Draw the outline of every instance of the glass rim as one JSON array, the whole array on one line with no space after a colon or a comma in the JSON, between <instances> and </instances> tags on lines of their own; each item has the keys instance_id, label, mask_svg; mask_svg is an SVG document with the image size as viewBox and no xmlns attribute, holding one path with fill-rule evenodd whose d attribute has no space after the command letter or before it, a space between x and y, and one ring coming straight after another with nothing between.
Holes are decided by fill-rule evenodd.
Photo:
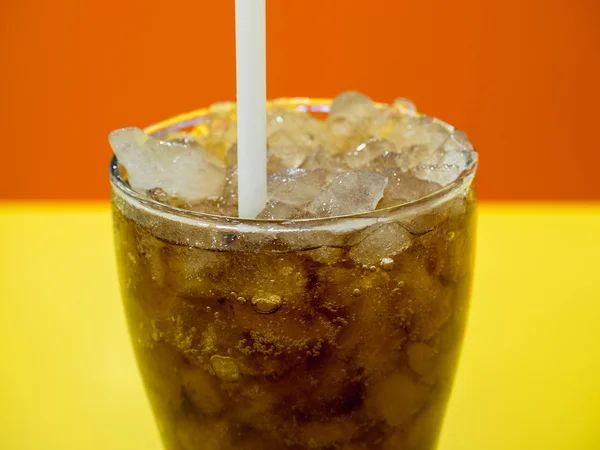
<instances>
[{"instance_id":1,"label":"glass rim","mask_svg":"<svg viewBox=\"0 0 600 450\"><path fill-rule=\"evenodd\" d=\"M279 226L286 228L290 226L318 226L355 219L376 219L380 217L405 213L409 215L437 206L466 184L470 184L476 172L478 164L478 157L474 158L471 164L459 174L455 180L432 193L414 200L387 207L350 215L316 218L290 219L270 219L242 218L234 216L225 216L188 210L161 203L133 190L121 176L117 158L113 153L109 166L109 177L112 186L128 201L150 209L159 214L174 219L181 218L200 223L205 222L213 222L226 223L232 225L247 225L252 227ZM207 107L174 116L144 128L145 133L155 136L160 132L172 131L202 123L204 118L211 112ZM329 112L330 106L333 100L326 98L313 98L296 97L278 99L267 102L267 110L281 106L289 109L291 106L298 110L306 112ZM220 111L230 112L236 109L235 102L225 102L220 104ZM454 127L438 119L433 118L453 131ZM376 107L384 107L386 103L376 103Z\"/></svg>"}]
</instances>

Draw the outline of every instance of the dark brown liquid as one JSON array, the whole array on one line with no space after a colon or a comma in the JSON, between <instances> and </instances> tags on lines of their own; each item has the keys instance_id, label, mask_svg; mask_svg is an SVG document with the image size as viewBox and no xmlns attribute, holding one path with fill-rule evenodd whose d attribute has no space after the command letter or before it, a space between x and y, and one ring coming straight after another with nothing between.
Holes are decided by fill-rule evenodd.
<instances>
[{"instance_id":1,"label":"dark brown liquid","mask_svg":"<svg viewBox=\"0 0 600 450\"><path fill-rule=\"evenodd\" d=\"M349 257L350 247L276 253L209 251L163 241L113 208L121 286L130 332L140 368L167 450L218 449L348 449L427 450L435 447L452 384L466 321L471 281L474 233L474 205L469 199L426 234L411 235L411 247L374 265L359 265Z\"/></svg>"}]
</instances>

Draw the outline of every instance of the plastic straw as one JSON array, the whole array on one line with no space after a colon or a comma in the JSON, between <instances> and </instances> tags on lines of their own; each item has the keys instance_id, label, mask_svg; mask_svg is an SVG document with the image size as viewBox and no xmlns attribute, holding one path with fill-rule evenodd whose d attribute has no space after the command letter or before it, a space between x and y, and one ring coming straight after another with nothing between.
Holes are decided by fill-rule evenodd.
<instances>
[{"instance_id":1,"label":"plastic straw","mask_svg":"<svg viewBox=\"0 0 600 450\"><path fill-rule=\"evenodd\" d=\"M237 83L238 157L238 197L239 217L254 218L264 209L267 199L266 115L266 11L265 0L236 0L236 61Z\"/></svg>"}]
</instances>

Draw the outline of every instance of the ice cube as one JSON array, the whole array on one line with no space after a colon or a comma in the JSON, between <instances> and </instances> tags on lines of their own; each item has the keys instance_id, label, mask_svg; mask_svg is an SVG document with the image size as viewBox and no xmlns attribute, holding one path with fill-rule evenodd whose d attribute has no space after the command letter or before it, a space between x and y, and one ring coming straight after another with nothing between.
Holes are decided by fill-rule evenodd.
<instances>
[{"instance_id":1,"label":"ice cube","mask_svg":"<svg viewBox=\"0 0 600 450\"><path fill-rule=\"evenodd\" d=\"M405 202L412 201L428 195L442 188L442 186L434 182L421 179L409 173L406 173L400 170L388 169L383 174L388 178L388 183L384 192L384 195L378 206L381 208L392 206Z\"/></svg>"},{"instance_id":2,"label":"ice cube","mask_svg":"<svg viewBox=\"0 0 600 450\"><path fill-rule=\"evenodd\" d=\"M421 166L430 166L439 165L456 166L461 172L471 161L472 153L451 134L437 147L427 144L410 145L400 148L397 163L397 167L405 171L415 169Z\"/></svg>"},{"instance_id":3,"label":"ice cube","mask_svg":"<svg viewBox=\"0 0 600 450\"><path fill-rule=\"evenodd\" d=\"M182 415L173 424L172 441L175 448L182 450L194 450L200 448L214 449L217 448L232 448L231 438L231 434L228 428L228 422L222 419L209 421L203 420L201 421L191 414L187 415Z\"/></svg>"},{"instance_id":4,"label":"ice cube","mask_svg":"<svg viewBox=\"0 0 600 450\"><path fill-rule=\"evenodd\" d=\"M476 151L475 150L473 145L468 138L467 134L461 130L455 129L453 135L456 140L460 143L461 143L464 148L472 152Z\"/></svg>"},{"instance_id":5,"label":"ice cube","mask_svg":"<svg viewBox=\"0 0 600 450\"><path fill-rule=\"evenodd\" d=\"M309 133L306 134L319 134L326 131L326 126L323 122L308 114L295 111L276 109L269 112L267 116L267 134L270 135L279 131L302 130Z\"/></svg>"},{"instance_id":6,"label":"ice cube","mask_svg":"<svg viewBox=\"0 0 600 450\"><path fill-rule=\"evenodd\" d=\"M227 286L222 287L214 280L220 280L229 268L226 253L213 252L185 246L171 246L164 249L159 255L162 261L164 273L165 283L169 288L169 292L178 298L193 303L202 303L206 301L213 301L228 293L223 291Z\"/></svg>"},{"instance_id":7,"label":"ice cube","mask_svg":"<svg viewBox=\"0 0 600 450\"><path fill-rule=\"evenodd\" d=\"M428 293L425 290L414 294L426 296L426 298L416 299L419 303L419 308L412 317L409 329L411 338L416 340L427 341L433 338L448 321L452 314L452 299L453 293L451 289L442 290L438 288L439 290ZM430 278L429 283L436 283L436 281ZM432 292L436 295L430 295Z\"/></svg>"},{"instance_id":8,"label":"ice cube","mask_svg":"<svg viewBox=\"0 0 600 450\"><path fill-rule=\"evenodd\" d=\"M359 238L360 242L353 246L347 255L359 265L372 266L381 265L382 261L386 264L391 263L386 259L391 259L393 264L394 257L407 249L411 246L412 242L409 232L396 222L388 222L381 224L377 224L367 228Z\"/></svg>"},{"instance_id":9,"label":"ice cube","mask_svg":"<svg viewBox=\"0 0 600 450\"><path fill-rule=\"evenodd\" d=\"M337 155L328 150L323 147L318 147L309 155L304 163L303 162L302 168L309 169L313 169L317 168L326 170L332 172L347 170L349 169L343 160L341 155Z\"/></svg>"},{"instance_id":10,"label":"ice cube","mask_svg":"<svg viewBox=\"0 0 600 450\"><path fill-rule=\"evenodd\" d=\"M415 115L417 110L415 104L410 100L406 98L397 98L394 102L392 106L402 115Z\"/></svg>"},{"instance_id":11,"label":"ice cube","mask_svg":"<svg viewBox=\"0 0 600 450\"><path fill-rule=\"evenodd\" d=\"M268 179L268 192L270 200L282 202L295 206L305 205L315 199L326 187L331 181L334 175L327 171L322 169L294 169L271 175Z\"/></svg>"},{"instance_id":12,"label":"ice cube","mask_svg":"<svg viewBox=\"0 0 600 450\"><path fill-rule=\"evenodd\" d=\"M393 152L387 152L374 158L373 160L369 161L364 170L372 171L373 172L382 173L390 169L402 169L406 166L404 157L401 154Z\"/></svg>"},{"instance_id":13,"label":"ice cube","mask_svg":"<svg viewBox=\"0 0 600 450\"><path fill-rule=\"evenodd\" d=\"M381 138L387 136L392 128L395 127L397 122L403 114L400 113L398 109L392 106L382 105L373 116L369 118L370 120L371 131L374 137Z\"/></svg>"},{"instance_id":14,"label":"ice cube","mask_svg":"<svg viewBox=\"0 0 600 450\"><path fill-rule=\"evenodd\" d=\"M462 171L470 164L473 153L471 145L463 134L455 132L446 139L437 150L435 158L429 162L436 164L442 164L456 166Z\"/></svg>"},{"instance_id":15,"label":"ice cube","mask_svg":"<svg viewBox=\"0 0 600 450\"><path fill-rule=\"evenodd\" d=\"M202 146L207 150L218 157L221 160L226 160L227 155L229 150L231 146L235 144L237 140L237 130L232 126L224 136L213 135L207 136L202 140Z\"/></svg>"},{"instance_id":16,"label":"ice cube","mask_svg":"<svg viewBox=\"0 0 600 450\"><path fill-rule=\"evenodd\" d=\"M400 157L399 163L401 168L405 171L416 167L421 164L426 164L431 163L434 161L437 154L437 149L425 144L421 144L417 145L411 145L402 147L399 151Z\"/></svg>"},{"instance_id":17,"label":"ice cube","mask_svg":"<svg viewBox=\"0 0 600 450\"><path fill-rule=\"evenodd\" d=\"M391 141L399 148L415 145L424 145L431 149L437 149L443 141L447 138L451 131L439 121L427 116L409 116L400 117L396 119L394 124L389 129L386 138Z\"/></svg>"},{"instance_id":18,"label":"ice cube","mask_svg":"<svg viewBox=\"0 0 600 450\"><path fill-rule=\"evenodd\" d=\"M238 199L238 180L237 165L236 165L227 169L225 181L221 199L220 199L225 215L237 215Z\"/></svg>"},{"instance_id":19,"label":"ice cube","mask_svg":"<svg viewBox=\"0 0 600 450\"><path fill-rule=\"evenodd\" d=\"M320 145L325 145L328 140L327 125L322 121L308 114L295 111L279 110L275 110L268 113L267 134L270 145L274 145L273 140L276 135L282 133L288 136L292 141L294 146L313 149Z\"/></svg>"},{"instance_id":20,"label":"ice cube","mask_svg":"<svg viewBox=\"0 0 600 450\"><path fill-rule=\"evenodd\" d=\"M407 429L406 434L405 449L429 448L434 448L439 434L445 411L445 406L444 402L437 401L431 403L421 410ZM441 399L445 398L442 394Z\"/></svg>"},{"instance_id":21,"label":"ice cube","mask_svg":"<svg viewBox=\"0 0 600 450\"><path fill-rule=\"evenodd\" d=\"M300 133L294 133L293 131L285 130L280 130L269 135L267 142L269 148L274 147L298 147L307 146L308 142L308 138L307 138Z\"/></svg>"},{"instance_id":22,"label":"ice cube","mask_svg":"<svg viewBox=\"0 0 600 450\"><path fill-rule=\"evenodd\" d=\"M265 207L257 217L259 219L270 219L272 220L295 219L304 218L304 212L300 209L293 205L279 201L275 201L271 200L273 201L269 201Z\"/></svg>"},{"instance_id":23,"label":"ice cube","mask_svg":"<svg viewBox=\"0 0 600 450\"><path fill-rule=\"evenodd\" d=\"M191 211L199 212L205 214L218 215L223 216L227 216L236 215L236 211L232 210L229 206L223 203L223 198L217 199L205 199L200 202L187 205L182 209L187 209Z\"/></svg>"},{"instance_id":24,"label":"ice cube","mask_svg":"<svg viewBox=\"0 0 600 450\"><path fill-rule=\"evenodd\" d=\"M421 179L436 183L440 185L445 186L456 180L462 171L461 167L455 164L422 164L411 170L411 171L415 176Z\"/></svg>"},{"instance_id":25,"label":"ice cube","mask_svg":"<svg viewBox=\"0 0 600 450\"><path fill-rule=\"evenodd\" d=\"M313 149L303 143L303 139L285 131L277 131L270 136L267 141L268 147L267 151L268 173L274 173L290 169L299 168L313 151ZM225 158L228 166L231 167L237 165L238 156L237 153L237 144L233 144L228 150Z\"/></svg>"},{"instance_id":26,"label":"ice cube","mask_svg":"<svg viewBox=\"0 0 600 450\"><path fill-rule=\"evenodd\" d=\"M405 228L413 235L418 236L426 234L435 229L446 220L447 216L444 212L443 207L432 209L431 211L419 213L407 220L403 220L402 225Z\"/></svg>"},{"instance_id":27,"label":"ice cube","mask_svg":"<svg viewBox=\"0 0 600 450\"><path fill-rule=\"evenodd\" d=\"M410 448L405 446L405 433L403 429L395 429L397 430L392 432L387 439L383 444L382 450L400 450Z\"/></svg>"},{"instance_id":28,"label":"ice cube","mask_svg":"<svg viewBox=\"0 0 600 450\"><path fill-rule=\"evenodd\" d=\"M232 126L236 127L235 116L235 104L232 102L216 102L209 106L208 111L208 123L210 134L215 135L221 135L227 132Z\"/></svg>"},{"instance_id":29,"label":"ice cube","mask_svg":"<svg viewBox=\"0 0 600 450\"><path fill-rule=\"evenodd\" d=\"M330 150L336 153L346 153L374 136L373 129L373 123L377 116L378 111L374 103L369 97L354 91L349 91L340 95L334 99L327 121L332 138Z\"/></svg>"},{"instance_id":30,"label":"ice cube","mask_svg":"<svg viewBox=\"0 0 600 450\"><path fill-rule=\"evenodd\" d=\"M185 145L201 145L204 139L198 136L192 135L191 134L178 131L168 131L163 133L159 135L160 140L170 142L177 143Z\"/></svg>"},{"instance_id":31,"label":"ice cube","mask_svg":"<svg viewBox=\"0 0 600 450\"><path fill-rule=\"evenodd\" d=\"M311 151L310 147L305 147L298 145L291 135L285 132L278 132L268 138L268 151L267 155L268 161L268 172L273 173L290 169L295 169L301 166Z\"/></svg>"},{"instance_id":32,"label":"ice cube","mask_svg":"<svg viewBox=\"0 0 600 450\"><path fill-rule=\"evenodd\" d=\"M212 376L206 371L200 368L186 366L179 372L181 379L182 389L187 399L191 402L195 408L204 414L215 414L220 412L225 408L224 399L221 390L215 387L215 383Z\"/></svg>"},{"instance_id":33,"label":"ice cube","mask_svg":"<svg viewBox=\"0 0 600 450\"><path fill-rule=\"evenodd\" d=\"M346 250L342 248L328 247L321 247L300 253L310 258L314 261L320 263L320 264L331 265L338 263L344 260L346 254Z\"/></svg>"},{"instance_id":34,"label":"ice cube","mask_svg":"<svg viewBox=\"0 0 600 450\"><path fill-rule=\"evenodd\" d=\"M355 149L347 153L344 157L346 164L353 170L362 170L369 169L368 164L377 157L391 152L392 153L396 152L397 150L394 144L388 140L372 138L356 147Z\"/></svg>"},{"instance_id":35,"label":"ice cube","mask_svg":"<svg viewBox=\"0 0 600 450\"><path fill-rule=\"evenodd\" d=\"M381 175L368 172L360 171L358 172L343 172L337 173L334 179L328 187L316 197L314 201L307 207L307 211L318 217L329 217L355 214L374 210L382 196L387 183L387 178Z\"/></svg>"},{"instance_id":36,"label":"ice cube","mask_svg":"<svg viewBox=\"0 0 600 450\"><path fill-rule=\"evenodd\" d=\"M298 430L293 432L292 436L297 436L295 445L285 447L300 449L347 449L351 450L359 447L351 447L350 441L356 432L357 426L350 414L337 417L335 416L326 421L314 420L305 422L295 426ZM310 392L312 397L316 395L313 388ZM334 387L340 388L340 384L336 384ZM318 383L316 387L321 387Z\"/></svg>"},{"instance_id":37,"label":"ice cube","mask_svg":"<svg viewBox=\"0 0 600 450\"><path fill-rule=\"evenodd\" d=\"M310 155L314 153L316 149L329 145L324 135L320 137L309 130L302 128L300 129L285 129L274 132L268 138L268 152L269 172L272 173L279 171L298 168L303 164Z\"/></svg>"},{"instance_id":38,"label":"ice cube","mask_svg":"<svg viewBox=\"0 0 600 450\"><path fill-rule=\"evenodd\" d=\"M234 143L228 150L226 156L226 162L228 167L233 167L237 165L237 143Z\"/></svg>"},{"instance_id":39,"label":"ice cube","mask_svg":"<svg viewBox=\"0 0 600 450\"><path fill-rule=\"evenodd\" d=\"M375 114L376 110L376 107L373 101L367 96L355 91L347 91L337 96L334 100L332 104L330 113L328 117L329 124L334 124L342 119L351 123L357 123L366 118Z\"/></svg>"},{"instance_id":40,"label":"ice cube","mask_svg":"<svg viewBox=\"0 0 600 450\"><path fill-rule=\"evenodd\" d=\"M298 111L282 109L274 109L267 112L267 133L269 134L288 128L296 126L300 126L300 124L304 122L306 115Z\"/></svg>"},{"instance_id":41,"label":"ice cube","mask_svg":"<svg viewBox=\"0 0 600 450\"><path fill-rule=\"evenodd\" d=\"M409 367L417 374L422 375L428 375L433 371L436 362L435 357L437 353L437 350L424 342L410 342L406 345L405 350Z\"/></svg>"},{"instance_id":42,"label":"ice cube","mask_svg":"<svg viewBox=\"0 0 600 450\"><path fill-rule=\"evenodd\" d=\"M365 401L367 409L372 411L383 418L390 426L400 426L423 407L427 401L429 396L429 388L416 382L410 375L400 372L393 374L386 379L374 386Z\"/></svg>"},{"instance_id":43,"label":"ice cube","mask_svg":"<svg viewBox=\"0 0 600 450\"><path fill-rule=\"evenodd\" d=\"M194 129L194 133L200 131L198 128L202 125L202 134L206 133L204 142L205 148L223 159L227 151L237 140L237 124L235 120L235 104L228 102L213 103L209 108L208 119L206 123L200 124Z\"/></svg>"},{"instance_id":44,"label":"ice cube","mask_svg":"<svg viewBox=\"0 0 600 450\"><path fill-rule=\"evenodd\" d=\"M125 128L111 132L109 136L110 143L119 161L127 170L129 182L133 189L142 192L159 187L170 196L179 198L189 202L195 202L207 198L220 196L225 182L225 171L224 164L217 157L195 143L189 144L174 142L165 142L146 135L143 131L137 128Z\"/></svg>"},{"instance_id":45,"label":"ice cube","mask_svg":"<svg viewBox=\"0 0 600 450\"><path fill-rule=\"evenodd\" d=\"M260 291L264 291L267 295L278 295L285 302L300 302L305 292L306 285L308 281L307 276L301 264L302 261L290 255L285 255L275 258L266 258L260 254L243 254L237 259L232 261L229 267L230 273L230 279L229 283L231 290L237 292L238 295L250 300Z\"/></svg>"},{"instance_id":46,"label":"ice cube","mask_svg":"<svg viewBox=\"0 0 600 450\"><path fill-rule=\"evenodd\" d=\"M332 138L331 145L331 150L335 153L344 153L352 151L365 142L377 136L376 130L374 126L374 117L368 117L353 123L343 118L331 124L331 134Z\"/></svg>"}]
</instances>

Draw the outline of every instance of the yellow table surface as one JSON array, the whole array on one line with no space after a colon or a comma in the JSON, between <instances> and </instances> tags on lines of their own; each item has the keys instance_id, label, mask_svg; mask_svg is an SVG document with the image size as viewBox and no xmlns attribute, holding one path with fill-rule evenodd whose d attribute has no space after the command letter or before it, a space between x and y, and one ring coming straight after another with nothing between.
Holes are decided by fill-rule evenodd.
<instances>
[{"instance_id":1,"label":"yellow table surface","mask_svg":"<svg viewBox=\"0 0 600 450\"><path fill-rule=\"evenodd\" d=\"M476 275L472 313L460 368L440 444L440 450L567 450L600 450L600 205L487 205L481 207ZM153 450L161 447L129 345L117 284L109 209L107 205L4 205L0 205L0 449L81 450Z\"/></svg>"}]
</instances>

